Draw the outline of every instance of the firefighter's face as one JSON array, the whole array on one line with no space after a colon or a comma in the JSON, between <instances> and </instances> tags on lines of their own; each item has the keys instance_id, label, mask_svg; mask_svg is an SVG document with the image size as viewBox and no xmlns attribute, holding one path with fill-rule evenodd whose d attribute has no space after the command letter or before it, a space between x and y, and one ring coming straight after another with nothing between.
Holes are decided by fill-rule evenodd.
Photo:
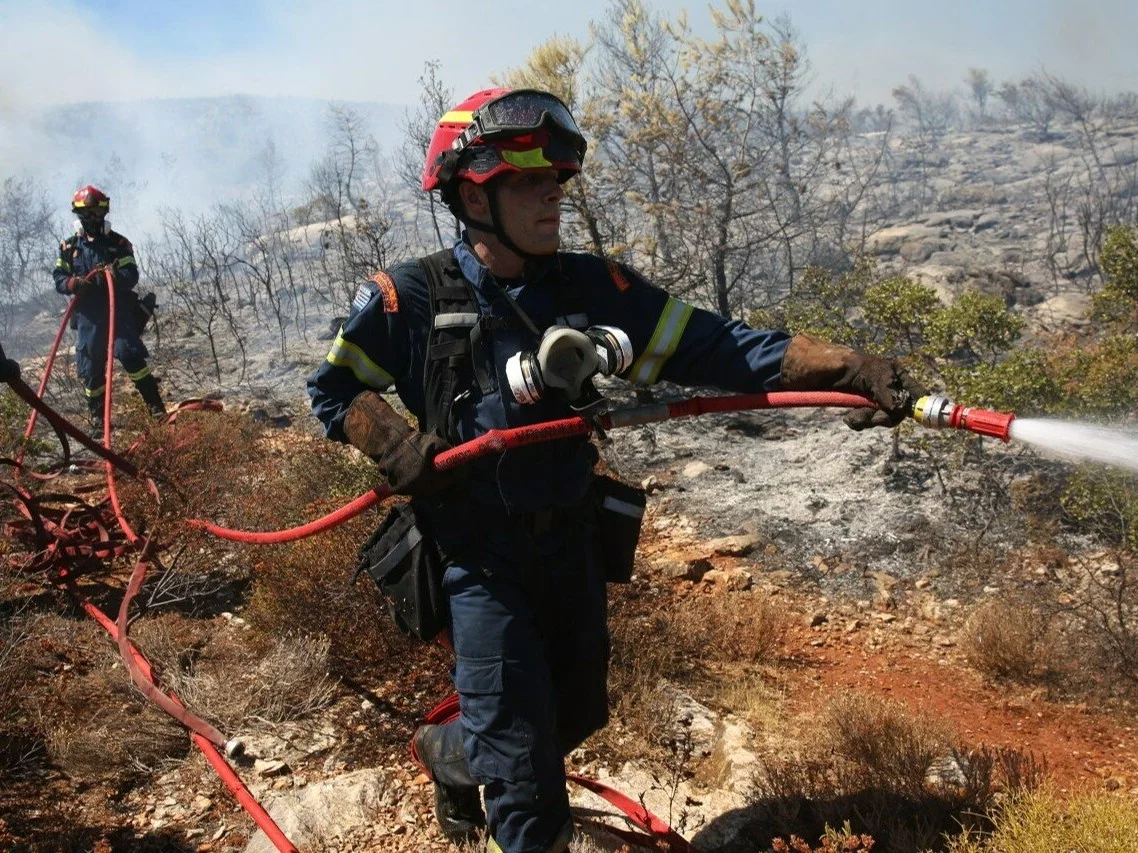
<instances>
[{"instance_id":1,"label":"firefighter's face","mask_svg":"<svg viewBox=\"0 0 1138 853\"><path fill-rule=\"evenodd\" d=\"M557 172L552 169L527 169L519 172L509 172L499 177L497 185L499 223L513 242L524 252L534 255L554 254L560 246L560 203L565 193L557 180Z\"/></svg>"}]
</instances>

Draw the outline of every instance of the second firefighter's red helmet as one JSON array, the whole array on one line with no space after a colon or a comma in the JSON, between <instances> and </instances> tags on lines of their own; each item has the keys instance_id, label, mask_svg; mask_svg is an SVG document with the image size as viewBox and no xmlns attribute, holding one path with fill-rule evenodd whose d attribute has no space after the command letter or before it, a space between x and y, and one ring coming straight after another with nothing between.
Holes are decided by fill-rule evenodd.
<instances>
[{"instance_id":1,"label":"second firefighter's red helmet","mask_svg":"<svg viewBox=\"0 0 1138 853\"><path fill-rule=\"evenodd\" d=\"M109 197L100 190L92 185L85 185L76 191L73 196L71 208L73 212L78 213L93 211L100 211L105 213L109 211Z\"/></svg>"},{"instance_id":2,"label":"second firefighter's red helmet","mask_svg":"<svg viewBox=\"0 0 1138 853\"><path fill-rule=\"evenodd\" d=\"M519 171L530 168L555 168L562 182L577 174L581 168L587 146L585 139L564 102L550 93L531 89L490 88L474 93L440 118L429 145L421 181L423 191L442 189L460 177L481 184L506 171Z\"/></svg>"}]
</instances>

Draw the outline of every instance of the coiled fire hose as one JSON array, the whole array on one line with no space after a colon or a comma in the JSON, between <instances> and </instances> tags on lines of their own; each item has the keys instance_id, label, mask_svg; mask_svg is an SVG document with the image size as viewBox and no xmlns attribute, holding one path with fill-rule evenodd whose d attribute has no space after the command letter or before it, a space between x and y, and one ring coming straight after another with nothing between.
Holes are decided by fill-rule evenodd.
<instances>
[{"instance_id":1,"label":"coiled fire hose","mask_svg":"<svg viewBox=\"0 0 1138 853\"><path fill-rule=\"evenodd\" d=\"M25 440L31 436L38 413L43 413L61 438L64 449L64 469L68 458L67 434L104 459L107 490L116 520L130 547L140 552L120 606L117 621L113 621L80 592L67 568L59 570L58 578L85 611L101 625L116 642L122 660L133 681L148 699L189 730L191 740L202 752L219 777L271 843L282 853L298 853L297 849L247 788L223 756L221 750L234 756L240 753L240 742L227 740L216 728L187 709L179 699L159 687L150 663L128 638L129 606L145 577L147 567L153 558L150 538L143 542L123 515L115 484L114 469L119 469L135 477L142 476L135 465L110 449L114 354L115 298L113 278L110 270L102 268L108 295L108 322L105 372L104 429L101 446L55 412L42 399L63 332L74 308L77 296L70 301L50 352L38 393L32 391L19 377L18 365L6 359L0 348L0 377L33 408L25 434ZM35 526L38 542L49 538L41 518L33 512L35 501L28 492L11 487L20 500L23 513ZM153 480L146 477L148 488L157 502L161 500ZM17 473L23 468L21 452L17 459L10 461ZM46 550L66 555L53 541ZM122 553L125 549L116 547L108 551L107 556Z\"/></svg>"}]
</instances>

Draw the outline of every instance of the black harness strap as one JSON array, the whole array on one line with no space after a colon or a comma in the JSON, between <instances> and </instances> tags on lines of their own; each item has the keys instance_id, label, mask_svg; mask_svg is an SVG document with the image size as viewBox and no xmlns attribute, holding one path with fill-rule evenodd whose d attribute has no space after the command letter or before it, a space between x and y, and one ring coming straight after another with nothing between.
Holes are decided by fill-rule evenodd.
<instances>
[{"instance_id":1,"label":"black harness strap","mask_svg":"<svg viewBox=\"0 0 1138 853\"><path fill-rule=\"evenodd\" d=\"M427 276L431 317L424 382L425 421L421 426L424 431L436 434L451 443L458 441L452 414L455 403L469 393L475 382L483 394L492 393L494 386L488 371L489 360L485 350L485 336L498 330L518 328L522 324L540 339L541 332L502 287L498 288L515 315L510 317L486 316L481 313L472 286L464 277L451 249L446 249L418 259ZM580 329L587 327L588 322L580 292L564 274L558 257L556 274L559 311L557 322Z\"/></svg>"},{"instance_id":2,"label":"black harness strap","mask_svg":"<svg viewBox=\"0 0 1138 853\"><path fill-rule=\"evenodd\" d=\"M424 385L425 422L421 426L424 432L433 433L452 443L456 441L451 414L460 386L465 390L471 372L470 333L472 328L477 328L480 313L473 294L464 278L451 250L447 249L418 259L427 276L431 317L431 328L428 340Z\"/></svg>"}]
</instances>

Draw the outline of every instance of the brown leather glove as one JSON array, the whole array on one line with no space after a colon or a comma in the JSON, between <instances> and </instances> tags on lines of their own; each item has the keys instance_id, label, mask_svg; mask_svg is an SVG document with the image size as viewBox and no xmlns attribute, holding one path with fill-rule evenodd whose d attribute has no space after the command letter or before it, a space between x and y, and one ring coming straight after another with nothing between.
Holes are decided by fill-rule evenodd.
<instances>
[{"instance_id":1,"label":"brown leather glove","mask_svg":"<svg viewBox=\"0 0 1138 853\"><path fill-rule=\"evenodd\" d=\"M83 278L78 276L70 276L67 280L65 285L68 292L74 294L80 293L87 289L89 282Z\"/></svg>"},{"instance_id":2,"label":"brown leather glove","mask_svg":"<svg viewBox=\"0 0 1138 853\"><path fill-rule=\"evenodd\" d=\"M781 370L781 386L784 390L797 391L833 390L857 394L873 400L879 409L852 409L843 419L855 431L877 426L894 427L911 414L916 400L927 392L895 361L872 355L865 355L846 346L830 343L808 335L796 335L791 341L784 355Z\"/></svg>"},{"instance_id":3,"label":"brown leather glove","mask_svg":"<svg viewBox=\"0 0 1138 853\"><path fill-rule=\"evenodd\" d=\"M437 470L432 463L433 457L451 446L436 435L423 433L415 429L388 404L376 391L366 391L354 398L344 418L343 429L351 444L373 459L395 492L416 497L423 497L438 493L453 485L459 479L455 473Z\"/></svg>"}]
</instances>

